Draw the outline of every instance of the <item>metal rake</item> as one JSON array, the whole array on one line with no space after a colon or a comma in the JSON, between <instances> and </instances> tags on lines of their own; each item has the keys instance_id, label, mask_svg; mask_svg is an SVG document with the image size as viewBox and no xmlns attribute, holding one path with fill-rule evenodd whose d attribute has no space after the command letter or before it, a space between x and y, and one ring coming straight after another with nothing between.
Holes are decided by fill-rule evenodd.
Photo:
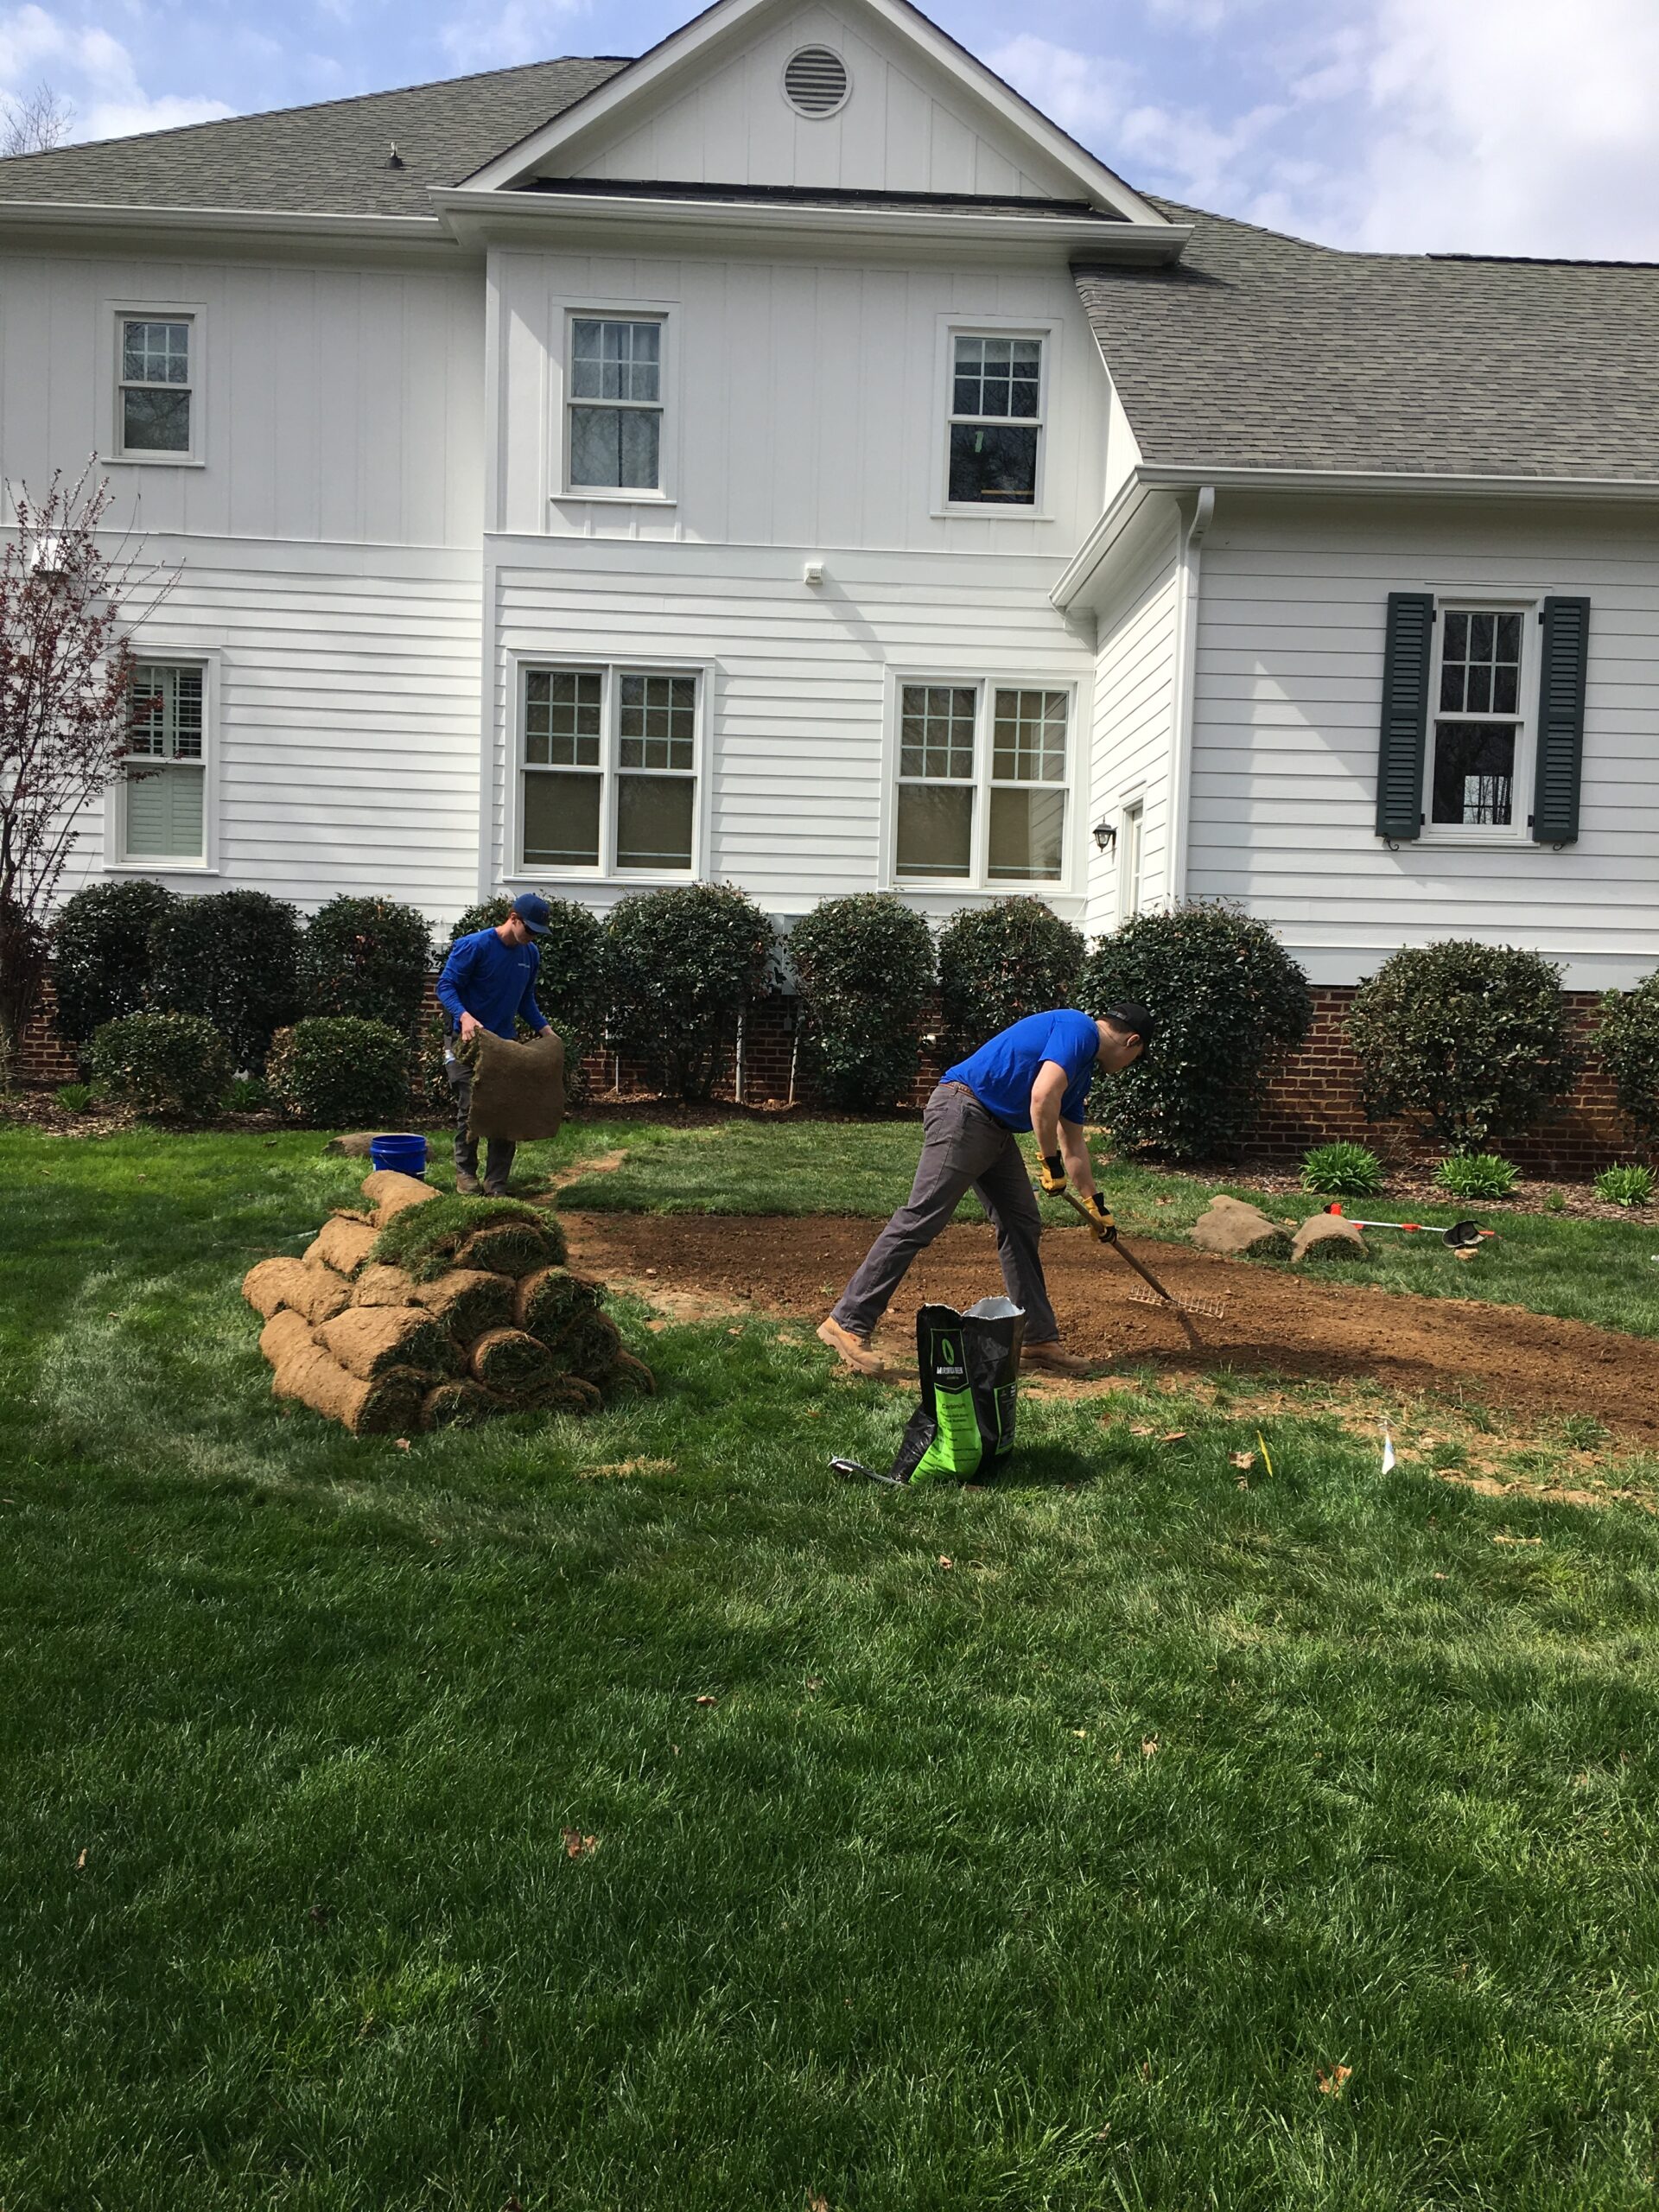
<instances>
[{"instance_id":1,"label":"metal rake","mask_svg":"<svg viewBox=\"0 0 1659 2212\"><path fill-rule=\"evenodd\" d=\"M1199 1295L1184 1299L1176 1298L1140 1260L1126 1248L1119 1238L1109 1239L1084 1201L1068 1186L1059 1194L1090 1228L1097 1241L1107 1243L1120 1258L1141 1277L1147 1288L1129 1294L1130 1302L1163 1308L1182 1319L1184 1327L1187 1327L1186 1317L1193 1315L1217 1320L1225 1319L1225 1306L1222 1300Z\"/></svg>"}]
</instances>

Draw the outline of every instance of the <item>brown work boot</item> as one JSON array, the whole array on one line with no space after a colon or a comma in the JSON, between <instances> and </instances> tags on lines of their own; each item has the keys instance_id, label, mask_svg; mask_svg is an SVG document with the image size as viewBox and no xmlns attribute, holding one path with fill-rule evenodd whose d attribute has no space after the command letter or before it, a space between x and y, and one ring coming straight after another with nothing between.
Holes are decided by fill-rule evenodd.
<instances>
[{"instance_id":1,"label":"brown work boot","mask_svg":"<svg viewBox=\"0 0 1659 2212\"><path fill-rule=\"evenodd\" d=\"M1067 1353L1061 1347L1058 1338L1035 1342L1025 1341L1021 1352L1021 1371L1077 1378L1088 1377L1096 1373L1099 1363Z\"/></svg>"},{"instance_id":2,"label":"brown work boot","mask_svg":"<svg viewBox=\"0 0 1659 2212\"><path fill-rule=\"evenodd\" d=\"M861 1373L874 1377L885 1376L887 1370L880 1357L872 1350L868 1336L847 1330L830 1315L819 1325L816 1332L819 1340L836 1351L842 1363Z\"/></svg>"},{"instance_id":3,"label":"brown work boot","mask_svg":"<svg viewBox=\"0 0 1659 2212\"><path fill-rule=\"evenodd\" d=\"M468 1196L480 1194L481 1186L476 1175L464 1169L456 1169L455 1187L458 1195Z\"/></svg>"}]
</instances>

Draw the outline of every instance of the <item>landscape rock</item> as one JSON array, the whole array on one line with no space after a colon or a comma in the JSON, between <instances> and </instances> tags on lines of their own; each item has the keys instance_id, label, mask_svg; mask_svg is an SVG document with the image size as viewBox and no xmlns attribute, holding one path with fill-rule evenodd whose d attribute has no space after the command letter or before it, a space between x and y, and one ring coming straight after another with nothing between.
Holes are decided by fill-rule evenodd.
<instances>
[{"instance_id":1,"label":"landscape rock","mask_svg":"<svg viewBox=\"0 0 1659 2212\"><path fill-rule=\"evenodd\" d=\"M325 1156L340 1156L366 1159L372 1157L372 1145L383 1132L361 1132L341 1135L331 1139L324 1147Z\"/></svg>"},{"instance_id":2,"label":"landscape rock","mask_svg":"<svg viewBox=\"0 0 1659 2212\"><path fill-rule=\"evenodd\" d=\"M1325 1259L1364 1256L1368 1250L1360 1230L1351 1222L1340 1217L1319 1213L1305 1221L1291 1243L1290 1255L1293 1263L1300 1263L1306 1259Z\"/></svg>"},{"instance_id":3,"label":"landscape rock","mask_svg":"<svg viewBox=\"0 0 1659 2212\"><path fill-rule=\"evenodd\" d=\"M1281 1256L1289 1249L1290 1240L1282 1226L1272 1221L1258 1207L1222 1194L1214 1198L1193 1226L1190 1239L1199 1249L1220 1256Z\"/></svg>"}]
</instances>

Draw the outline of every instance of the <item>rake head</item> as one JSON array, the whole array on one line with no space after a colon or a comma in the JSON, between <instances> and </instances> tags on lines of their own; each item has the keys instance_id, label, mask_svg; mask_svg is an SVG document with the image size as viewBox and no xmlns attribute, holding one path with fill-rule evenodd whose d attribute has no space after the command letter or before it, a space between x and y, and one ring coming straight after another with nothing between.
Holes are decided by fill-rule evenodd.
<instances>
[{"instance_id":1,"label":"rake head","mask_svg":"<svg viewBox=\"0 0 1659 2212\"><path fill-rule=\"evenodd\" d=\"M1160 1297L1150 1290L1138 1290L1128 1293L1128 1301L1155 1308L1218 1320L1225 1319L1225 1306L1222 1300L1201 1297L1178 1300L1172 1297Z\"/></svg>"}]
</instances>

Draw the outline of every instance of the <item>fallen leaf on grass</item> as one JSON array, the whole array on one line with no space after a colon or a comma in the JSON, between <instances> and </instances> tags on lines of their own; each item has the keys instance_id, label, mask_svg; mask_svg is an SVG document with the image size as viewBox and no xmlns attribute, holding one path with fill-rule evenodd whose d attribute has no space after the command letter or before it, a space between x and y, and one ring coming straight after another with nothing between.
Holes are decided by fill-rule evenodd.
<instances>
[{"instance_id":1,"label":"fallen leaf on grass","mask_svg":"<svg viewBox=\"0 0 1659 2212\"><path fill-rule=\"evenodd\" d=\"M1432 1578L1437 1580L1443 1580L1447 1579L1446 1573L1440 1571L1435 1571Z\"/></svg>"},{"instance_id":2,"label":"fallen leaf on grass","mask_svg":"<svg viewBox=\"0 0 1659 2212\"><path fill-rule=\"evenodd\" d=\"M1130 1433L1134 1435L1142 1437L1149 1436L1154 1433L1154 1425L1147 1423L1135 1423L1131 1425Z\"/></svg>"},{"instance_id":3,"label":"fallen leaf on grass","mask_svg":"<svg viewBox=\"0 0 1659 2212\"><path fill-rule=\"evenodd\" d=\"M412 1448L410 1440L404 1438L397 1438L396 1441L396 1448L407 1452Z\"/></svg>"},{"instance_id":4,"label":"fallen leaf on grass","mask_svg":"<svg viewBox=\"0 0 1659 2212\"><path fill-rule=\"evenodd\" d=\"M79 1853L75 1862L77 1872L84 1870L86 1861L88 1853L86 1848L83 1848Z\"/></svg>"},{"instance_id":5,"label":"fallen leaf on grass","mask_svg":"<svg viewBox=\"0 0 1659 2212\"><path fill-rule=\"evenodd\" d=\"M584 1834L575 1828L564 1828L561 1832L568 1859L575 1859L592 1855L598 1848L599 1840L594 1835Z\"/></svg>"},{"instance_id":6,"label":"fallen leaf on grass","mask_svg":"<svg viewBox=\"0 0 1659 2212\"><path fill-rule=\"evenodd\" d=\"M1332 2096L1339 2096L1352 2071L1351 2067L1340 2063L1329 2070L1319 2069L1316 2074L1319 2093Z\"/></svg>"},{"instance_id":7,"label":"fallen leaf on grass","mask_svg":"<svg viewBox=\"0 0 1659 2212\"><path fill-rule=\"evenodd\" d=\"M1495 1544L1509 1546L1541 1546L1543 1541L1541 1535L1525 1537L1500 1533L1494 1535L1491 1540Z\"/></svg>"},{"instance_id":8,"label":"fallen leaf on grass","mask_svg":"<svg viewBox=\"0 0 1659 2212\"><path fill-rule=\"evenodd\" d=\"M1159 1440L1166 1445L1185 1440L1187 1433L1184 1430L1177 1429L1164 1433L1160 1436Z\"/></svg>"},{"instance_id":9,"label":"fallen leaf on grass","mask_svg":"<svg viewBox=\"0 0 1659 2212\"><path fill-rule=\"evenodd\" d=\"M954 1561L950 1557L944 1555L939 1555L938 1564L941 1569L949 1570L954 1567Z\"/></svg>"},{"instance_id":10,"label":"fallen leaf on grass","mask_svg":"<svg viewBox=\"0 0 1659 2212\"><path fill-rule=\"evenodd\" d=\"M709 1694L699 1694L695 1699L696 1705L700 1707L714 1707L717 1703L717 1697Z\"/></svg>"},{"instance_id":11,"label":"fallen leaf on grass","mask_svg":"<svg viewBox=\"0 0 1659 2212\"><path fill-rule=\"evenodd\" d=\"M668 1325L664 1319L658 1319L648 1321L645 1325L649 1332L658 1333L664 1332Z\"/></svg>"},{"instance_id":12,"label":"fallen leaf on grass","mask_svg":"<svg viewBox=\"0 0 1659 2212\"><path fill-rule=\"evenodd\" d=\"M820 2195L810 2194L808 2199L808 2212L830 2212L829 2200Z\"/></svg>"},{"instance_id":13,"label":"fallen leaf on grass","mask_svg":"<svg viewBox=\"0 0 1659 2212\"><path fill-rule=\"evenodd\" d=\"M1155 1735L1143 1738L1141 1746L1141 1755L1145 1758L1149 1758L1156 1754L1160 1747L1159 1740Z\"/></svg>"},{"instance_id":14,"label":"fallen leaf on grass","mask_svg":"<svg viewBox=\"0 0 1659 2212\"><path fill-rule=\"evenodd\" d=\"M733 1325L728 1327L727 1333L730 1336L741 1336L743 1332L741 1326Z\"/></svg>"},{"instance_id":15,"label":"fallen leaf on grass","mask_svg":"<svg viewBox=\"0 0 1659 2212\"><path fill-rule=\"evenodd\" d=\"M823 1678L814 1676L807 1678L804 1686L809 1694L814 1694L823 1687Z\"/></svg>"},{"instance_id":16,"label":"fallen leaf on grass","mask_svg":"<svg viewBox=\"0 0 1659 2212\"><path fill-rule=\"evenodd\" d=\"M1076 1728L1071 1732L1076 1737L1081 1738L1086 1738L1087 1730L1081 1728Z\"/></svg>"},{"instance_id":17,"label":"fallen leaf on grass","mask_svg":"<svg viewBox=\"0 0 1659 2212\"><path fill-rule=\"evenodd\" d=\"M1250 1451L1240 1450L1230 1454L1230 1462L1235 1467L1248 1471L1255 1466L1256 1455Z\"/></svg>"},{"instance_id":18,"label":"fallen leaf on grass","mask_svg":"<svg viewBox=\"0 0 1659 2212\"><path fill-rule=\"evenodd\" d=\"M620 1462L602 1464L576 1469L578 1479L610 1478L626 1478L637 1476L658 1476L676 1471L677 1463L668 1459L643 1458L634 1458Z\"/></svg>"}]
</instances>

